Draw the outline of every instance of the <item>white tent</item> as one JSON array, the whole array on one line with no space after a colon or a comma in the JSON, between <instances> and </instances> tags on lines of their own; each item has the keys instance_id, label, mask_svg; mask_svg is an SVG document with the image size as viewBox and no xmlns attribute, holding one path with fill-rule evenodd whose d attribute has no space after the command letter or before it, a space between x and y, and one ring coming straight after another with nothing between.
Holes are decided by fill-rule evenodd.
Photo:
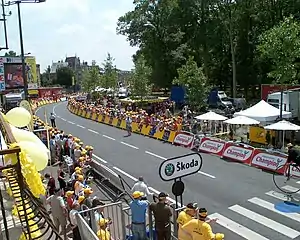
<instances>
[{"instance_id":1,"label":"white tent","mask_svg":"<svg viewBox=\"0 0 300 240\"><path fill-rule=\"evenodd\" d=\"M285 120L283 120L276 123L269 125L263 128L270 130L279 130L283 131L283 146L284 148L285 131L298 131L300 130L300 126L297 125L292 123Z\"/></svg>"},{"instance_id":2,"label":"white tent","mask_svg":"<svg viewBox=\"0 0 300 240\"><path fill-rule=\"evenodd\" d=\"M226 117L211 111L206 113L195 117L197 120L201 120L216 121L223 121L229 118Z\"/></svg>"},{"instance_id":3,"label":"white tent","mask_svg":"<svg viewBox=\"0 0 300 240\"><path fill-rule=\"evenodd\" d=\"M238 116L231 119L227 119L229 120L224 121L224 123L235 125L255 125L260 123L260 122L251 118L244 116Z\"/></svg>"},{"instance_id":4,"label":"white tent","mask_svg":"<svg viewBox=\"0 0 300 240\"><path fill-rule=\"evenodd\" d=\"M260 102L249 108L245 110L239 112L235 112L234 117L239 116L245 116L256 120L262 122L266 122L275 121L280 115L280 109L277 108L269 104L263 100L260 101ZM282 111L282 117L285 118L291 118L292 116L291 112Z\"/></svg>"}]
</instances>

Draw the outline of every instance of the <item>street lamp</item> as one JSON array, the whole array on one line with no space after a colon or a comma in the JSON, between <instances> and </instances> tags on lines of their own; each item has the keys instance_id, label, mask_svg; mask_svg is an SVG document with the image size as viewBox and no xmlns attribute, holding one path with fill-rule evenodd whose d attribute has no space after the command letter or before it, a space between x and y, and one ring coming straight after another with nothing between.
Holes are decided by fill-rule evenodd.
<instances>
[{"instance_id":1,"label":"street lamp","mask_svg":"<svg viewBox=\"0 0 300 240\"><path fill-rule=\"evenodd\" d=\"M25 100L28 100L28 85L26 73L25 58L23 42L22 23L21 19L21 15L20 4L23 3L39 3L46 2L46 0L17 0L15 1L8 1L6 5L6 6L15 5L15 4L17 5L18 15L19 32L20 40L21 59L22 63L22 75L24 83L24 90Z\"/></svg>"}]
</instances>

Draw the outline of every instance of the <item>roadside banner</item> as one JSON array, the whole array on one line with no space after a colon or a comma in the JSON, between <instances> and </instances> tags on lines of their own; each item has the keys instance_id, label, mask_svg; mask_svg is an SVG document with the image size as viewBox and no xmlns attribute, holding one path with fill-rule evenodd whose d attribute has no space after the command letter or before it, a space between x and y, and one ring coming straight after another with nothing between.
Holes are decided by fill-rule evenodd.
<instances>
[{"instance_id":1,"label":"roadside banner","mask_svg":"<svg viewBox=\"0 0 300 240\"><path fill-rule=\"evenodd\" d=\"M38 88L38 84L36 64L36 60L34 56L27 56L25 57L26 69L27 79L28 85L28 89L34 89Z\"/></svg>"},{"instance_id":2,"label":"roadside banner","mask_svg":"<svg viewBox=\"0 0 300 240\"><path fill-rule=\"evenodd\" d=\"M220 139L214 138L205 137L201 139L201 142L198 150L201 152L216 154L217 155L222 156L223 150L226 143L226 142Z\"/></svg>"},{"instance_id":3,"label":"roadside banner","mask_svg":"<svg viewBox=\"0 0 300 240\"><path fill-rule=\"evenodd\" d=\"M195 135L189 132L181 131L180 132L176 132L175 139L174 137L173 144L176 145L183 146L188 148L192 148L194 143Z\"/></svg>"},{"instance_id":4,"label":"roadside banner","mask_svg":"<svg viewBox=\"0 0 300 240\"><path fill-rule=\"evenodd\" d=\"M235 161L242 162L246 164L250 164L254 150L254 148L248 145L243 144L239 144L231 142L227 142L224 148L222 156L223 158L228 159Z\"/></svg>"}]
</instances>

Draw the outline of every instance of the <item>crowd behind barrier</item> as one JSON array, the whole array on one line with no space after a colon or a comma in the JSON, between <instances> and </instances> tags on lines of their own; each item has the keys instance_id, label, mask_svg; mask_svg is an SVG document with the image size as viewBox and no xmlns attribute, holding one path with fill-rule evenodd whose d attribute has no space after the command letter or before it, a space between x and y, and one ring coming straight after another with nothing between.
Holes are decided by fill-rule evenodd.
<instances>
[{"instance_id":1,"label":"crowd behind barrier","mask_svg":"<svg viewBox=\"0 0 300 240\"><path fill-rule=\"evenodd\" d=\"M265 170L274 171L280 174L284 174L284 166L287 160L287 155L281 152L260 148L255 148L246 144L228 141L212 137L204 137L199 140L193 133L182 131L173 131L166 129L159 129L155 126L140 124L133 121L132 124L132 132L140 134L170 143L175 145L192 149L197 151L211 154L219 156L221 158L242 163ZM126 120L110 116L96 113L89 109L87 110L83 109L72 103L68 103L68 107L69 111L74 114L98 122L126 130ZM292 168L292 175L300 177L300 173L297 168ZM282 166L282 168L278 167Z\"/></svg>"}]
</instances>

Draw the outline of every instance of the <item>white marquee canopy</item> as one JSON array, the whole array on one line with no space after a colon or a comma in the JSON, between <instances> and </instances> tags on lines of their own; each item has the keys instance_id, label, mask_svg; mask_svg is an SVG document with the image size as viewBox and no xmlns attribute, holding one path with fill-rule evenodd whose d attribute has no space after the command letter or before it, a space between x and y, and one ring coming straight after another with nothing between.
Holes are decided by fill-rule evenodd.
<instances>
[{"instance_id":1,"label":"white marquee canopy","mask_svg":"<svg viewBox=\"0 0 300 240\"><path fill-rule=\"evenodd\" d=\"M224 121L224 123L235 125L256 125L260 123L260 122L254 119L244 116L238 116L231 119L227 119L229 120Z\"/></svg>"},{"instance_id":2,"label":"white marquee canopy","mask_svg":"<svg viewBox=\"0 0 300 240\"><path fill-rule=\"evenodd\" d=\"M224 116L211 111L206 113L195 117L197 120L201 120L214 121L223 121L227 119L228 119L228 118Z\"/></svg>"},{"instance_id":3,"label":"white marquee canopy","mask_svg":"<svg viewBox=\"0 0 300 240\"><path fill-rule=\"evenodd\" d=\"M261 101L249 108L245 110L239 112L235 112L234 117L239 116L246 116L246 117L254 119L261 122L266 122L275 121L280 115L280 109L277 108L269 104L263 100L261 100ZM291 112L282 111L282 117L285 118L291 118L292 116Z\"/></svg>"}]
</instances>

